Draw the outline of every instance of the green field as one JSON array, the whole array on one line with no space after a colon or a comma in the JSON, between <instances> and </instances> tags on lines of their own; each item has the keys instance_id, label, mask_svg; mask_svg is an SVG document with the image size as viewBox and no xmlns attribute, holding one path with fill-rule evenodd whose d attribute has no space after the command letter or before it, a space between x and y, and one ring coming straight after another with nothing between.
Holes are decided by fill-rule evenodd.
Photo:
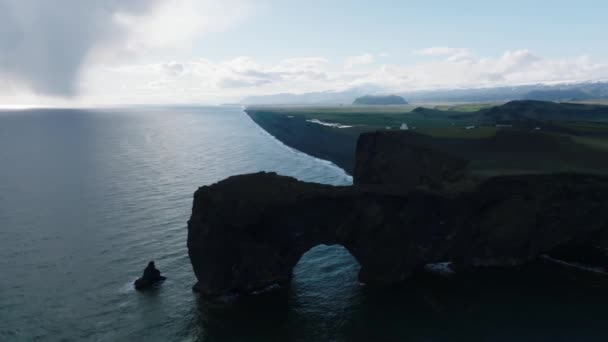
<instances>
[{"instance_id":1,"label":"green field","mask_svg":"<svg viewBox=\"0 0 608 342\"><path fill-rule=\"evenodd\" d=\"M416 127L451 126L453 123L462 126L472 124L472 120L454 120L449 117L455 113L451 111L440 109L434 109L434 106L426 107L429 111L434 111L432 118L426 113L417 113L413 111L419 107L408 105L406 106L354 106L308 107L299 106L283 107L276 106L270 107L252 107L247 110L251 112L262 112L296 118L302 118L306 120L318 120L329 123L335 123L343 125L358 126L364 126L370 129L377 129L398 128L404 123ZM459 110L458 114L463 115L464 110Z\"/></svg>"},{"instance_id":2,"label":"green field","mask_svg":"<svg viewBox=\"0 0 608 342\"><path fill-rule=\"evenodd\" d=\"M608 139L605 137L600 137L580 136L575 136L577 137L573 137L573 141L576 143L584 145L588 147L602 151L608 153Z\"/></svg>"},{"instance_id":3,"label":"green field","mask_svg":"<svg viewBox=\"0 0 608 342\"><path fill-rule=\"evenodd\" d=\"M448 111L469 112L473 112L478 111L482 109L489 108L503 104L504 103L475 103L471 104L460 104L446 105L426 106L424 107L429 107L435 109L443 110Z\"/></svg>"},{"instance_id":4,"label":"green field","mask_svg":"<svg viewBox=\"0 0 608 342\"><path fill-rule=\"evenodd\" d=\"M529 101L519 101L502 105L486 104L461 104L446 106L427 106L423 107L401 106L271 107L254 107L247 110L251 118L263 128L288 145L316 157L332 161L351 173L354 168L356 140L362 132L381 130L398 130L403 123L407 124L412 143L427 146L469 160L471 172L482 176L530 173L579 172L607 174L608 168L608 106L569 104Z\"/></svg>"},{"instance_id":5,"label":"green field","mask_svg":"<svg viewBox=\"0 0 608 342\"><path fill-rule=\"evenodd\" d=\"M265 107L252 107L247 109L251 111L264 112L307 119L317 119L325 122L342 124L347 125L358 125L373 126L379 128L384 128L391 125L395 126L401 124L402 118L416 108L415 106L405 105L407 106L323 106L315 107L293 106L281 107L277 106Z\"/></svg>"}]
</instances>

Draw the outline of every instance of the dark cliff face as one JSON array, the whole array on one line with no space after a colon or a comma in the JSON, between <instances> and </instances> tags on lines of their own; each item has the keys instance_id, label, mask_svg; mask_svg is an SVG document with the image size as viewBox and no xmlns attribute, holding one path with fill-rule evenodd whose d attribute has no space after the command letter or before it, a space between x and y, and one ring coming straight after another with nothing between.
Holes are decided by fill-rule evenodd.
<instances>
[{"instance_id":1,"label":"dark cliff face","mask_svg":"<svg viewBox=\"0 0 608 342\"><path fill-rule=\"evenodd\" d=\"M445 155L401 147L392 152L385 144L393 147L395 137L362 136L358 153L357 184L349 187L337 187L303 182L271 173L262 173L232 177L214 185L200 188L195 194L192 215L188 223L188 243L189 255L198 281L197 289L206 295L214 296L231 292L246 293L277 283L289 282L293 268L304 253L318 244L339 244L345 246L361 265L360 281L372 285L395 284L406 280L411 273L428 263L451 261L463 267L520 265L547 253L608 247L608 178L603 177L571 174L497 177L472 186L465 191L442 191L443 186L462 177L463 162ZM424 171L437 168L442 169L429 177L419 177ZM399 183L399 173L404 173L405 182ZM428 190L430 184L442 185Z\"/></svg>"},{"instance_id":2,"label":"dark cliff face","mask_svg":"<svg viewBox=\"0 0 608 342\"><path fill-rule=\"evenodd\" d=\"M423 193L412 194L406 198L380 194L353 187L337 187L300 182L292 178L265 173L233 177L210 187L201 188L196 192L192 218L189 223L189 253L202 292L211 295L232 291L246 292L289 280L293 268L304 253L318 244L340 244L346 247L362 266L362 281L391 282L405 279L412 267L420 262L419 258L428 259L423 249L429 248L435 233L447 236L451 228L432 219L437 213L426 208L441 208L444 204L444 199ZM412 228L408 229L394 229L394 225Z\"/></svg>"},{"instance_id":3,"label":"dark cliff face","mask_svg":"<svg viewBox=\"0 0 608 342\"><path fill-rule=\"evenodd\" d=\"M479 113L479 121L483 124L510 123L526 123L524 122L537 123L543 125L551 121L566 122L571 121L606 122L608 115L608 109L606 106L569 103L559 103L531 100L522 100L518 101L512 101L503 105L482 110Z\"/></svg>"},{"instance_id":4,"label":"dark cliff face","mask_svg":"<svg viewBox=\"0 0 608 342\"><path fill-rule=\"evenodd\" d=\"M355 148L358 136L361 131L359 127L354 127L347 130L338 129L308 122L305 117L291 117L287 115L280 115L258 110L248 109L246 112L252 120L269 133L286 145L310 155L321 159L328 160L345 170L347 173L352 174L355 163Z\"/></svg>"},{"instance_id":5,"label":"dark cliff face","mask_svg":"<svg viewBox=\"0 0 608 342\"><path fill-rule=\"evenodd\" d=\"M394 131L384 131L361 134L357 143L354 181L355 185L368 184L379 184L396 186L408 188L423 186L435 189L443 188L448 184L464 180L468 161L424 146L419 146L412 142L412 136L417 133Z\"/></svg>"}]
</instances>

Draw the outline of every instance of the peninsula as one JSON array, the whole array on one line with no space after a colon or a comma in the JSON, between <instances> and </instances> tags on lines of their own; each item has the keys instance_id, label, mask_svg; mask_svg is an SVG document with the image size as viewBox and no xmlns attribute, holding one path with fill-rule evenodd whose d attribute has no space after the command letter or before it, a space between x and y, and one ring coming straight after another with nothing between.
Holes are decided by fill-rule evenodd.
<instances>
[{"instance_id":1,"label":"peninsula","mask_svg":"<svg viewBox=\"0 0 608 342\"><path fill-rule=\"evenodd\" d=\"M450 263L455 269L481 271L489 267L510 268L526 265L542 258L591 265L605 271L608 266L608 157L608 110L607 106L531 101L514 101L504 104L482 104L447 106L254 107L246 110L247 114L264 129L286 144L314 156L332 161L353 175L353 186L335 186L307 183L272 173L264 173L236 176L196 190L188 231L188 251L198 282L193 289L209 296L252 292L271 286L289 283L293 268L304 253L320 244L344 246L360 264L359 281L368 285L385 286L406 282L418 271L436 263Z\"/></svg>"},{"instance_id":2,"label":"peninsula","mask_svg":"<svg viewBox=\"0 0 608 342\"><path fill-rule=\"evenodd\" d=\"M569 172L604 174L608 173L608 106L534 101L514 101L503 104L484 104L412 106L361 106L305 107L255 106L246 109L247 114L262 128L287 145L315 157L331 161L352 175L354 171L356 146L359 135L366 132L407 130L411 133L409 142L448 153L470 161L471 172L483 176Z\"/></svg>"},{"instance_id":3,"label":"peninsula","mask_svg":"<svg viewBox=\"0 0 608 342\"><path fill-rule=\"evenodd\" d=\"M608 261L605 251L608 246L608 177L582 174L526 175L504 176L481 179L469 172L469 161L411 142L413 133L405 131L386 131L363 134L358 142L353 186L335 186L307 183L272 173L262 173L232 177L213 185L200 188L195 194L191 218L188 223L188 252L198 282L193 289L209 297L235 293L248 293L289 282L293 268L304 253L318 244L340 244L347 248L361 266L359 281L372 286L388 286L406 282L413 273L432 263L451 262L458 269L482 270L488 267L515 267L529 263L546 255L568 261L569 256L575 255L578 261L606 268Z\"/></svg>"}]
</instances>

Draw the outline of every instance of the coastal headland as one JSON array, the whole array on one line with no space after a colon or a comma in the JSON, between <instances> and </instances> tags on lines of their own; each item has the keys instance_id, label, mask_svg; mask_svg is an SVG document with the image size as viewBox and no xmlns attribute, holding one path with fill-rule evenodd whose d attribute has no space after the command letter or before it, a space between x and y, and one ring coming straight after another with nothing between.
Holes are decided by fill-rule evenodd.
<instances>
[{"instance_id":1,"label":"coastal headland","mask_svg":"<svg viewBox=\"0 0 608 342\"><path fill-rule=\"evenodd\" d=\"M483 130L453 128L446 133L465 135L460 138L425 135L423 130L386 129L379 131L358 133L343 128L310 122L307 116L297 118L297 113L279 115L272 113L248 110L250 116L283 142L311 154L327 153L336 164L348 165L349 159L357 160L348 169L354 176L354 185L341 187L308 183L271 173L262 173L232 177L213 185L200 188L195 194L192 215L188 223L188 251L197 279L195 290L209 296L237 293L247 293L289 282L293 268L305 252L320 244L344 246L361 265L359 281L368 285L389 286L408 281L413 274L431 264L450 263L454 269L515 268L545 258L584 263L602 268L608 266L608 211L608 177L597 172L559 172L571 168L603 169L605 160L589 158L602 155L602 122L592 125L600 134L581 135L592 142L578 143L571 137L527 128L517 122L507 124L511 130L488 126ZM551 172L542 172L555 167L549 154L543 163L533 164L535 158L557 146L566 150L576 145L572 155L583 151L587 153ZM590 124L538 122L543 127L559 127L588 132ZM483 159L492 153L502 157L492 164ZM509 151L520 151L519 159L508 159ZM513 163L519 168L501 168L507 160ZM470 146L476 147L477 159L471 158ZM348 126L349 122L330 122ZM475 137L465 136L469 132L476 133Z\"/></svg>"}]
</instances>

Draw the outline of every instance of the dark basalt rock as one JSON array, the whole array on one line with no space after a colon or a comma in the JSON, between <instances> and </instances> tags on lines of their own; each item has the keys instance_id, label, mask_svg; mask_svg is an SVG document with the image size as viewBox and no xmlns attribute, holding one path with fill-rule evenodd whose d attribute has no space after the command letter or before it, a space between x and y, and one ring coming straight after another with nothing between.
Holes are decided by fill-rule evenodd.
<instances>
[{"instance_id":1,"label":"dark basalt rock","mask_svg":"<svg viewBox=\"0 0 608 342\"><path fill-rule=\"evenodd\" d=\"M160 271L155 267L154 261L150 261L147 267L146 267L142 276L134 282L134 285L137 290L143 290L151 287L157 284L162 281L166 280L166 277L162 276Z\"/></svg>"},{"instance_id":2,"label":"dark basalt rock","mask_svg":"<svg viewBox=\"0 0 608 342\"><path fill-rule=\"evenodd\" d=\"M467 177L467 171L468 161L461 158L451 156L424 146L418 146L412 143L412 136L417 133L394 131L362 133L357 142L354 182L357 185L389 185L393 187L408 188L424 186L429 188L440 189L463 180Z\"/></svg>"},{"instance_id":3,"label":"dark basalt rock","mask_svg":"<svg viewBox=\"0 0 608 342\"><path fill-rule=\"evenodd\" d=\"M305 252L320 244L345 246L361 266L359 280L369 285L391 285L405 281L413 273L429 263L452 261L460 269L488 266L507 267L525 264L543 255L586 248L606 251L608 243L608 177L571 174L496 177L459 191L443 191L441 185L451 184L455 179L466 180L460 161L440 154L418 154L415 147L410 157L392 156L388 149L379 150L359 143L358 160L367 163L356 167L369 173L357 173L356 185L341 187L309 183L271 173L262 173L232 177L216 184L200 188L195 194L192 215L188 223L188 251L198 282L195 289L205 295L213 296L231 293L246 293L289 281L294 267ZM448 167L432 176L407 178L409 172L421 175L420 169L444 164L457 166L454 172ZM407 179L401 185L397 176L374 175L393 168L401 169ZM382 160L382 168L372 164L378 160ZM408 165L423 158L426 162Z\"/></svg>"}]
</instances>

